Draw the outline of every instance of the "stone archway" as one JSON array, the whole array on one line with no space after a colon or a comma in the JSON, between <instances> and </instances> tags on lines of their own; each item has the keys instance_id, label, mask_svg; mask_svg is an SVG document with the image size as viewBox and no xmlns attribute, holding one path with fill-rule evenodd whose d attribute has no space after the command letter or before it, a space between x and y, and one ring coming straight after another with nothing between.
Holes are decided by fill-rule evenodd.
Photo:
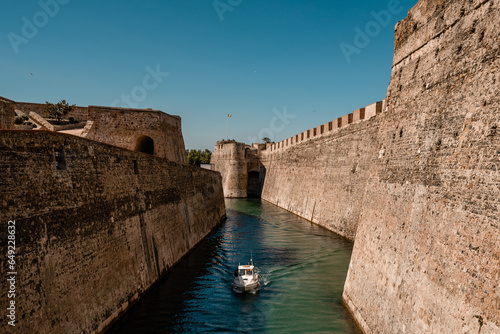
<instances>
[{"instance_id":1,"label":"stone archway","mask_svg":"<svg viewBox=\"0 0 500 334\"><path fill-rule=\"evenodd\" d=\"M247 190L247 197L252 198L260 198L261 194L261 188L260 181L259 176L260 178L260 173L256 171L252 171L248 173Z\"/></svg>"},{"instance_id":2,"label":"stone archway","mask_svg":"<svg viewBox=\"0 0 500 334\"><path fill-rule=\"evenodd\" d=\"M152 155L154 155L154 142L152 138L151 137L142 135L137 138L136 142L135 151L146 153Z\"/></svg>"}]
</instances>

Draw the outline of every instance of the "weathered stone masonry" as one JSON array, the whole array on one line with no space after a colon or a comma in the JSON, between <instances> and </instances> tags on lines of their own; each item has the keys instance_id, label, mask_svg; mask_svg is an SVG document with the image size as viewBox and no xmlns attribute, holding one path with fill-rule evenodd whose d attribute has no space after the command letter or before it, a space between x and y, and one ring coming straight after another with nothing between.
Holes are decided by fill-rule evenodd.
<instances>
[{"instance_id":1,"label":"weathered stone masonry","mask_svg":"<svg viewBox=\"0 0 500 334\"><path fill-rule=\"evenodd\" d=\"M17 271L16 328L8 326L4 318L1 323L0 332L25 333L99 333L123 312L200 240L212 230L225 215L225 211L220 174L198 168L68 135L42 131L2 131L0 135L0 188L0 229L6 231L7 220L16 220ZM0 308L6 311L8 301L5 289L1 289ZM6 268L6 257L2 256L0 266ZM2 233L2 245L6 244Z\"/></svg>"},{"instance_id":2,"label":"weathered stone masonry","mask_svg":"<svg viewBox=\"0 0 500 334\"><path fill-rule=\"evenodd\" d=\"M261 197L262 185L266 174L266 170L260 155L262 151L267 146L264 144L254 144L251 146L245 144L232 141L218 141L212 155L211 162L215 169L222 174L223 182L224 196L230 198Z\"/></svg>"},{"instance_id":3,"label":"weathered stone masonry","mask_svg":"<svg viewBox=\"0 0 500 334\"><path fill-rule=\"evenodd\" d=\"M181 126L181 120L180 116L170 115L159 110L145 109L136 109L112 107L94 106L85 107L77 106L66 117L71 117L79 121L78 125L55 126L46 121L47 116L44 109L47 105L38 103L16 102L0 97L0 129L23 129L13 124L15 115L14 111L29 117L32 122L38 124L39 129L55 131L80 128L79 133L72 133L75 135L131 150L147 153L181 163L187 164L187 160Z\"/></svg>"},{"instance_id":4,"label":"weathered stone masonry","mask_svg":"<svg viewBox=\"0 0 500 334\"><path fill-rule=\"evenodd\" d=\"M138 109L131 109L107 107L89 106L88 117L91 122L87 127L86 132L83 136L87 138L132 150L145 152L186 164L187 160L181 126L181 117L170 115L158 110ZM148 141L152 143L151 152L147 152L149 146Z\"/></svg>"},{"instance_id":5,"label":"weathered stone masonry","mask_svg":"<svg viewBox=\"0 0 500 334\"><path fill-rule=\"evenodd\" d=\"M419 2L396 28L394 65L387 96L388 111L382 115L378 136L379 154L372 164L343 298L367 333L500 333L500 135L497 129L500 124L499 102L500 96L500 9L498 1L428 1Z\"/></svg>"},{"instance_id":6,"label":"weathered stone masonry","mask_svg":"<svg viewBox=\"0 0 500 334\"><path fill-rule=\"evenodd\" d=\"M346 305L366 333L500 333L500 327L500 94L500 9L498 0L421 0L396 27L394 62L385 104L370 106L277 143L258 154L266 170L262 198L355 241L343 297Z\"/></svg>"},{"instance_id":7,"label":"weathered stone masonry","mask_svg":"<svg viewBox=\"0 0 500 334\"><path fill-rule=\"evenodd\" d=\"M14 108L14 101L0 97L0 130L6 130L11 129L13 128L15 115Z\"/></svg>"},{"instance_id":8,"label":"weathered stone masonry","mask_svg":"<svg viewBox=\"0 0 500 334\"><path fill-rule=\"evenodd\" d=\"M264 163L267 169L262 196L263 199L305 218L349 239L354 240L364 200L366 184L371 172L371 161L378 155L377 144L377 137L380 121L378 116L364 122L346 125L328 133L292 146L283 148L281 142L272 146L273 150L266 155Z\"/></svg>"}]
</instances>

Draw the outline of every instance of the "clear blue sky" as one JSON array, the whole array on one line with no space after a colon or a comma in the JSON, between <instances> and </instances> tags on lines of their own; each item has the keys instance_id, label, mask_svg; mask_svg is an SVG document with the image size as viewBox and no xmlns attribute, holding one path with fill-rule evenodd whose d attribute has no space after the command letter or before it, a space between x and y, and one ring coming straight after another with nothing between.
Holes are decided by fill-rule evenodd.
<instances>
[{"instance_id":1,"label":"clear blue sky","mask_svg":"<svg viewBox=\"0 0 500 334\"><path fill-rule=\"evenodd\" d=\"M182 117L186 148L213 148L216 141L226 137L226 120L229 113L229 137L244 142L270 135L274 141L278 141L385 98L392 63L394 26L417 1L413 0L389 1L370 0L338 1L316 0L168 0L128 0L49 0L33 1L4 0L0 18L0 95L17 101L36 102L58 102L61 98L78 105L111 105L158 109ZM285 111L295 118L278 119L276 113ZM368 32L367 39L360 38L358 31ZM374 17L383 10L390 16Z\"/></svg>"}]
</instances>

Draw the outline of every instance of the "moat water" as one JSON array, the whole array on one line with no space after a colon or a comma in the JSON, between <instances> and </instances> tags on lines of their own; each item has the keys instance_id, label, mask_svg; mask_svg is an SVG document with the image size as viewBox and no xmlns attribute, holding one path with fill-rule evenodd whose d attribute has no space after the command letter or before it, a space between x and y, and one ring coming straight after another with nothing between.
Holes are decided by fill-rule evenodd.
<instances>
[{"instance_id":1,"label":"moat water","mask_svg":"<svg viewBox=\"0 0 500 334\"><path fill-rule=\"evenodd\" d=\"M342 304L342 293L353 244L326 230L273 205L257 199L226 199L227 220L209 235L158 284L117 323L110 329L109 333L305 333L361 333ZM254 294L236 294L231 290L232 274L239 263L245 264L249 261L251 252L255 264L262 276L262 289Z\"/></svg>"}]
</instances>

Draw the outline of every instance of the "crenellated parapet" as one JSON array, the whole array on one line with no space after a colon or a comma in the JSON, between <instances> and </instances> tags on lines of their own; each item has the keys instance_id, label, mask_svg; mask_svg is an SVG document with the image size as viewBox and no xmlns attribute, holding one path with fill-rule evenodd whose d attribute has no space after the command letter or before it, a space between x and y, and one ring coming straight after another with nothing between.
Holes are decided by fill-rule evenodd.
<instances>
[{"instance_id":1,"label":"crenellated parapet","mask_svg":"<svg viewBox=\"0 0 500 334\"><path fill-rule=\"evenodd\" d=\"M385 100L371 104L363 108L358 109L353 112L311 129L305 131L301 133L283 140L277 143L254 143L250 145L232 140L218 141L215 146L211 161L214 169L222 174L223 182L223 186L225 197L244 197L261 197L268 165L271 160L274 153L282 152L287 150L300 144L306 143L312 140L335 135L338 131L346 129L352 125L361 123L369 120L382 113L385 106ZM354 232L342 233L339 229L335 229L335 231L351 239ZM355 228L349 228L349 230L355 230Z\"/></svg>"},{"instance_id":2,"label":"crenellated parapet","mask_svg":"<svg viewBox=\"0 0 500 334\"><path fill-rule=\"evenodd\" d=\"M285 150L291 147L304 142L326 136L330 135L352 124L370 120L372 118L382 113L386 108L385 100L377 102L356 110L351 113L335 119L331 121L288 138L276 143L271 144L269 147L268 152L272 152Z\"/></svg>"}]
</instances>

